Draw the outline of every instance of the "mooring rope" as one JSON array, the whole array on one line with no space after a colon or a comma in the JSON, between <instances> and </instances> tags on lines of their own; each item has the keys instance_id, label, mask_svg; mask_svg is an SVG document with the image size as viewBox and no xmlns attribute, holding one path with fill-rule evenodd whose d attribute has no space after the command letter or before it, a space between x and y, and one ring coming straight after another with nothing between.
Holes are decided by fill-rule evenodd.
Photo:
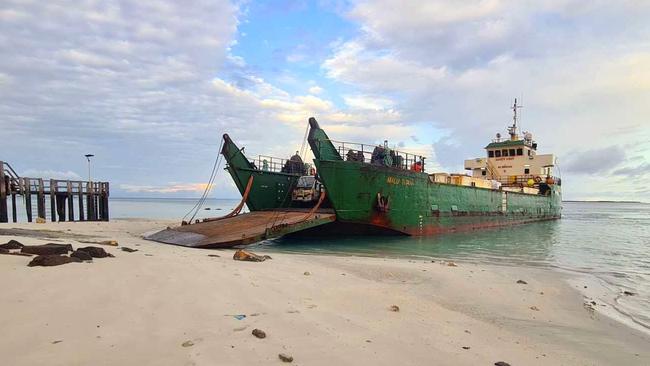
<instances>
[{"instance_id":1,"label":"mooring rope","mask_svg":"<svg viewBox=\"0 0 650 366\"><path fill-rule=\"evenodd\" d=\"M183 216L182 221L185 221L185 218L191 214L192 214L189 223L191 223L194 219L203 205L209 193L210 192L221 162L221 152L223 145L223 138L220 143L216 159L215 159L209 181L206 186L202 195L194 206Z\"/></svg>"},{"instance_id":2,"label":"mooring rope","mask_svg":"<svg viewBox=\"0 0 650 366\"><path fill-rule=\"evenodd\" d=\"M306 158L306 150L305 148L308 134L309 130L309 123L307 123L307 124L304 135L300 151L300 156L303 161L304 162Z\"/></svg>"}]
</instances>

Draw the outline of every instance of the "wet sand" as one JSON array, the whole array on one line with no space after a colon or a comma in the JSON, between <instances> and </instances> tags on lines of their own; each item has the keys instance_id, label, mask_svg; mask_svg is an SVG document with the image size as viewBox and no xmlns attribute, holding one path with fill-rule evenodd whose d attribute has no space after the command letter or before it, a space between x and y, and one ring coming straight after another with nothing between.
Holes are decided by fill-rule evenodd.
<instances>
[{"instance_id":1,"label":"wet sand","mask_svg":"<svg viewBox=\"0 0 650 366\"><path fill-rule=\"evenodd\" d=\"M113 240L139 251L127 254L118 247L101 246L116 257L96 259L91 263L72 263L55 267L27 267L28 257L0 255L0 276L5 284L0 292L0 328L6 336L0 344L3 365L113 365L253 365L282 364L278 353L293 355L295 365L425 365L491 365L500 360L513 365L650 365L649 336L604 315L585 306L584 296L577 290L579 280L567 274L545 269L481 265L459 262L454 267L439 261L284 254L271 254L273 259L258 263L233 261L234 250L198 250L155 243L140 239L143 233L168 226L169 221L117 220L107 223L1 224L0 229L18 228L55 231L46 238L33 231L3 232L0 244L14 238L24 244L71 243L75 247L91 245L85 241ZM256 327L266 332L266 338L259 339L250 334ZM391 311L390 306L397 305L400 311Z\"/></svg>"}]
</instances>

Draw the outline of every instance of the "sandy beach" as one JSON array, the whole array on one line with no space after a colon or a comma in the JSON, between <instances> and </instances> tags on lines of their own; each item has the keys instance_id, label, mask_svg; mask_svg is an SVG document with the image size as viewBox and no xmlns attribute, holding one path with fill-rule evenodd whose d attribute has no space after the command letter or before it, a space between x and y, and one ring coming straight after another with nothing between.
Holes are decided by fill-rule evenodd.
<instances>
[{"instance_id":1,"label":"sandy beach","mask_svg":"<svg viewBox=\"0 0 650 366\"><path fill-rule=\"evenodd\" d=\"M585 305L585 298L576 288L582 285L568 274L541 268L524 268L441 261L271 253L272 259L260 263L233 261L234 250L199 250L160 244L142 239L142 234L171 225L171 221L117 220L108 222L25 224L0 224L0 244L14 238L24 244L69 243L76 247L91 245L88 241L117 240L120 246L101 246L116 257L52 267L28 267L29 257L0 255L0 274L5 284L0 295L0 328L5 336L0 348L3 365L256 365L283 364L277 354L292 355L294 365L491 365L499 361L515 365L650 365L650 336L600 313L598 303L591 309ZM250 332L257 328L266 332L264 340L254 337ZM122 246L139 250L132 253L121 251ZM400 311L390 311L394 304Z\"/></svg>"}]
</instances>

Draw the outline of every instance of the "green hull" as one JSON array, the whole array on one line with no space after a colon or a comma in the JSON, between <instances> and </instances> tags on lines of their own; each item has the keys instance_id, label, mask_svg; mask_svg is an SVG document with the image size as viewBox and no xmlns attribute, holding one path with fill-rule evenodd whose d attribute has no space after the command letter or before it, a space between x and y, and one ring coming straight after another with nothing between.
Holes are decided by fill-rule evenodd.
<instances>
[{"instance_id":1,"label":"green hull","mask_svg":"<svg viewBox=\"0 0 650 366\"><path fill-rule=\"evenodd\" d=\"M555 219L561 217L561 186L552 184L550 195L538 195L432 182L427 174L406 170L352 161L344 161L315 120L310 120L311 126L309 141L313 152L318 173L327 190L329 199L337 215L337 220L342 222L369 225L411 235L430 235L445 232L511 225L543 220ZM380 204L380 197L385 203Z\"/></svg>"},{"instance_id":2,"label":"green hull","mask_svg":"<svg viewBox=\"0 0 650 366\"><path fill-rule=\"evenodd\" d=\"M291 193L296 184L300 174L292 174L279 172L267 171L259 169L253 164L249 160L234 143L227 134L223 134L224 141L221 153L226 160L227 164L226 169L229 173L238 189L243 196L245 192L247 184L252 175L253 181L251 189L246 200L246 204L250 211L258 211L292 207Z\"/></svg>"}]
</instances>

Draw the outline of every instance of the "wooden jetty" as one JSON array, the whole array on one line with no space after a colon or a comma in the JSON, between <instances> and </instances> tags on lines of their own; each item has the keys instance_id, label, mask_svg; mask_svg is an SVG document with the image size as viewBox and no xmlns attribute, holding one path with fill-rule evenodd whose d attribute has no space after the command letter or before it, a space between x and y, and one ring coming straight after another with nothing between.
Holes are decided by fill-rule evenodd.
<instances>
[{"instance_id":1,"label":"wooden jetty","mask_svg":"<svg viewBox=\"0 0 650 366\"><path fill-rule=\"evenodd\" d=\"M31 222L39 218L46 221L49 215L50 221L109 221L109 183L35 178L20 177L7 162L0 161L0 223L9 222L8 200L10 198L12 221L17 223L18 217L17 196L21 196L24 204L27 221ZM79 209L75 215L75 205Z\"/></svg>"}]
</instances>

